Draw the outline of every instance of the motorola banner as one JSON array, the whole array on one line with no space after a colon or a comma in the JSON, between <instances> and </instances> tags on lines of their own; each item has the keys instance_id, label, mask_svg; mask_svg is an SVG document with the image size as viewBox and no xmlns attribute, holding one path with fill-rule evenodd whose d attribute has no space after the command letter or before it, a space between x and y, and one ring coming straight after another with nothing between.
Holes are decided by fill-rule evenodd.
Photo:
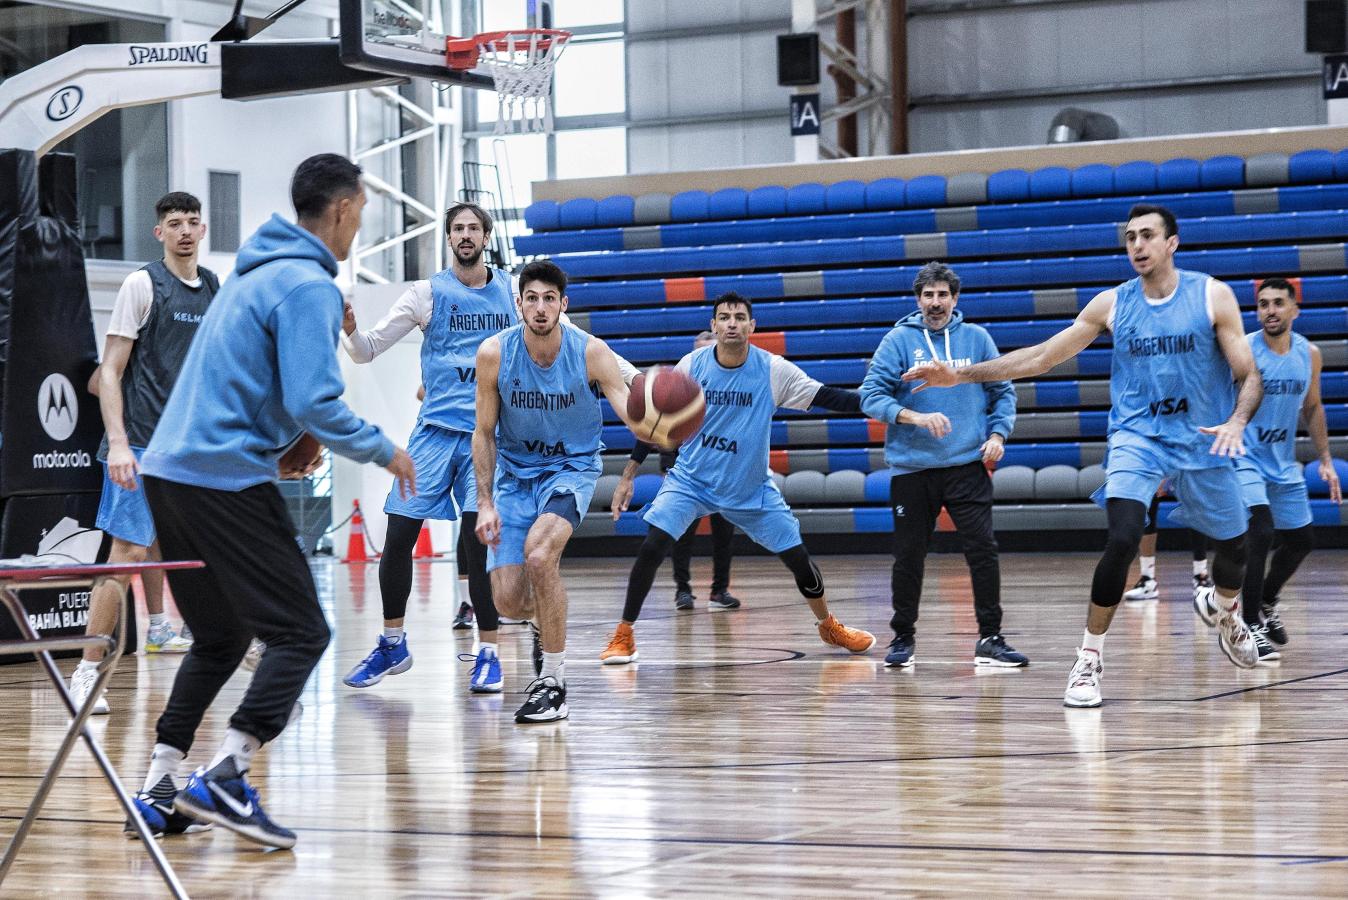
<instances>
[{"instance_id":1,"label":"motorola banner","mask_svg":"<svg viewBox=\"0 0 1348 900\"><path fill-rule=\"evenodd\" d=\"M38 163L30 151L0 150L0 222L11 223L0 229L0 362L0 496L100 491L102 470L95 457L103 426L97 402L86 387L96 365L96 348L76 216L74 158L65 154L49 154Z\"/></svg>"}]
</instances>

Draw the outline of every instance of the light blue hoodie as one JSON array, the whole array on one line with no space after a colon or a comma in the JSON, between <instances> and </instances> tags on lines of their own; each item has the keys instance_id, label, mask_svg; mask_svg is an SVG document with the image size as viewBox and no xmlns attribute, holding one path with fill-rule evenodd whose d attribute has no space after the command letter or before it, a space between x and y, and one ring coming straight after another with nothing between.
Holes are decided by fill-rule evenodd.
<instances>
[{"instance_id":1,"label":"light blue hoodie","mask_svg":"<svg viewBox=\"0 0 1348 900\"><path fill-rule=\"evenodd\" d=\"M880 342L860 389L863 413L886 424L885 460L894 474L962 465L981 458L981 447L993 433L1008 437L1013 429L1015 417L1015 393L1010 381L964 384L949 388L932 388L914 393L911 385L900 380L903 373L916 364L930 361L934 356L958 369L997 357L999 353L990 335L980 326L964 322L961 311L955 309L945 329L929 332L919 310L901 320ZM920 413L943 412L950 420L951 432L939 440L919 426L894 424L904 407Z\"/></svg>"},{"instance_id":2,"label":"light blue hoodie","mask_svg":"<svg viewBox=\"0 0 1348 900\"><path fill-rule=\"evenodd\" d=\"M305 431L335 452L357 461L388 465L396 449L378 428L357 417L341 399L344 389L336 353L343 312L343 297L333 281L339 269L335 257L315 235L275 214L239 249L235 274L224 283L200 325L175 386L141 462L143 473L170 481L234 492L278 478L278 458Z\"/></svg>"}]
</instances>

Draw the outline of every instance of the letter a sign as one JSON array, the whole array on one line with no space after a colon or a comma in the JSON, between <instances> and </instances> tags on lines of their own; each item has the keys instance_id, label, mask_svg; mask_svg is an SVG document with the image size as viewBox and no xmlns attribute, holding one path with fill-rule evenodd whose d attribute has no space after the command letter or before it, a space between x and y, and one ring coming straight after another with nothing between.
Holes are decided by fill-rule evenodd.
<instances>
[{"instance_id":1,"label":"letter a sign","mask_svg":"<svg viewBox=\"0 0 1348 900\"><path fill-rule=\"evenodd\" d=\"M1343 99L1348 98L1348 55L1329 55L1324 57L1323 82L1323 99L1328 100Z\"/></svg>"},{"instance_id":2,"label":"letter a sign","mask_svg":"<svg viewBox=\"0 0 1348 900\"><path fill-rule=\"evenodd\" d=\"M791 136L797 136L818 135L820 131L820 95L816 93L793 94L790 98L790 108Z\"/></svg>"}]
</instances>

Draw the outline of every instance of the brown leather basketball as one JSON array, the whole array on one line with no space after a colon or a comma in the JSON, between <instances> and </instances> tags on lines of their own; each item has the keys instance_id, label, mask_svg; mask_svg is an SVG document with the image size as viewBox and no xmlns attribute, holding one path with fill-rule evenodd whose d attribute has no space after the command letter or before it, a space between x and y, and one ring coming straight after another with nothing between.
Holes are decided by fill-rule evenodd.
<instances>
[{"instance_id":1,"label":"brown leather basketball","mask_svg":"<svg viewBox=\"0 0 1348 900\"><path fill-rule=\"evenodd\" d=\"M701 387L691 378L678 370L658 366L635 378L630 388L628 404L628 416L640 426L634 432L641 440L666 449L674 449L694 434L701 426L705 413L705 400Z\"/></svg>"},{"instance_id":2,"label":"brown leather basketball","mask_svg":"<svg viewBox=\"0 0 1348 900\"><path fill-rule=\"evenodd\" d=\"M279 459L277 466L282 480L297 480L311 473L321 464L324 447L311 435L304 432Z\"/></svg>"}]
</instances>

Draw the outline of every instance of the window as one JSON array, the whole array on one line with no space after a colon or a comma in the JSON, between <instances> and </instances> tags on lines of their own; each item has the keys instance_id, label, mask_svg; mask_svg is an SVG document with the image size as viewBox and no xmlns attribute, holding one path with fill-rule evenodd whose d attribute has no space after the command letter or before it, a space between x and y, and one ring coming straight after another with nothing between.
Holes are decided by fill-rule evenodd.
<instances>
[{"instance_id":1,"label":"window","mask_svg":"<svg viewBox=\"0 0 1348 900\"><path fill-rule=\"evenodd\" d=\"M210 171L208 175L209 183L209 193L206 212L208 227L207 237L211 253L236 253L240 242L240 173Z\"/></svg>"}]
</instances>

